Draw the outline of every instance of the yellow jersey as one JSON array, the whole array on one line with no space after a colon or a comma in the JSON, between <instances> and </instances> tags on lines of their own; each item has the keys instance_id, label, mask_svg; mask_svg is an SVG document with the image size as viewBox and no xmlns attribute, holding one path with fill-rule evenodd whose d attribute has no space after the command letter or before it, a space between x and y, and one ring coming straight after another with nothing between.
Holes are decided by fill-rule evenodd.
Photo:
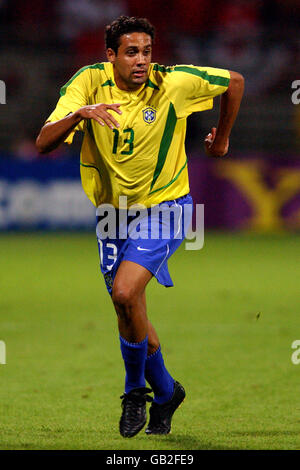
<instances>
[{"instance_id":1,"label":"yellow jersey","mask_svg":"<svg viewBox=\"0 0 300 470\"><path fill-rule=\"evenodd\" d=\"M109 61L83 67L61 88L59 100L55 109L46 121L54 122L61 119L85 105L120 103L121 116L109 110L120 124L118 129L111 129L107 126L102 126L92 119L81 121L65 141L71 143L76 130L84 131L80 160L81 178L84 192L97 208L102 202L118 207L120 196L126 196L128 205L141 204L147 207L183 196L189 192L189 185L185 147L186 119L192 113L212 108L214 97L225 92L229 86L230 74L227 70L189 65L179 65L167 67L152 63L149 68L147 81L136 91L125 91L118 88L115 82L113 66Z\"/></svg>"}]
</instances>

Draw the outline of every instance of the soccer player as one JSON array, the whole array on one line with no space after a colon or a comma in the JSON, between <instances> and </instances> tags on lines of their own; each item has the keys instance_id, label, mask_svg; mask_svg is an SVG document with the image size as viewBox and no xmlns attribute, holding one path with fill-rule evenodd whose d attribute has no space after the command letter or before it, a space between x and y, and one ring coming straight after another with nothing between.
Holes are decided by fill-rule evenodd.
<instances>
[{"instance_id":1,"label":"soccer player","mask_svg":"<svg viewBox=\"0 0 300 470\"><path fill-rule=\"evenodd\" d=\"M185 391L182 385L174 379L165 366L158 336L147 316L145 288L153 276L164 286L173 286L166 262L182 242L191 219L191 197L189 193L187 162L184 145L187 117L192 113L212 108L214 97L221 94L220 114L218 124L205 138L205 150L208 156L222 157L227 153L230 133L238 112L243 92L243 77L235 72L215 68L184 65L166 67L151 62L154 28L146 19L121 16L105 28L107 62L84 66L61 89L58 104L42 128L36 142L38 151L45 154L64 142L71 143L76 130L84 131L80 162L82 185L88 197L97 208L97 234L101 269L117 315L121 351L125 367L125 390L122 396L122 414L119 425L121 435L128 438L135 435L146 425L146 402L153 399L148 395L153 389L154 397L150 409L150 419L146 430L146 434L166 434L170 433L172 416L185 397ZM109 206L115 208L117 224L107 232L106 218ZM170 211L174 214L169 220L168 236L161 236L161 229L166 228L164 213ZM140 237L133 236L133 223L138 217ZM138 214L126 209L140 206L146 208ZM121 197L126 198L126 207L120 204ZM153 227L160 235L151 237ZM107 213L101 211L104 203ZM146 381L152 388L146 388Z\"/></svg>"}]
</instances>

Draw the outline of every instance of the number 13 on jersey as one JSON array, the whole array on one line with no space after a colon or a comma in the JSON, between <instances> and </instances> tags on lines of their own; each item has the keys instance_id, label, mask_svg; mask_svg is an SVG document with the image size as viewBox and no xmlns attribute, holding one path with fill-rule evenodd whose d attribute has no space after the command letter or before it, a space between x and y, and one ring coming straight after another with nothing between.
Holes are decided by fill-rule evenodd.
<instances>
[{"instance_id":1,"label":"number 13 on jersey","mask_svg":"<svg viewBox=\"0 0 300 470\"><path fill-rule=\"evenodd\" d=\"M118 129L113 129L114 134L113 145L112 154L116 154L118 150L119 142L122 138L123 136L124 140L123 143L128 145L127 149L120 151L121 155L132 155L134 148L134 130L131 128L127 128L122 131L122 135L123 134L120 138L120 133Z\"/></svg>"}]
</instances>

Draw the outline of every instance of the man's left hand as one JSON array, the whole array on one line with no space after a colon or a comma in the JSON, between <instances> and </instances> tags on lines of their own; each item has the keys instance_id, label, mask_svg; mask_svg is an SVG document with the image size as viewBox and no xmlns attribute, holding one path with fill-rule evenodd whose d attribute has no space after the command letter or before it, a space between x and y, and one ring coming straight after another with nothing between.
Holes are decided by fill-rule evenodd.
<instances>
[{"instance_id":1,"label":"man's left hand","mask_svg":"<svg viewBox=\"0 0 300 470\"><path fill-rule=\"evenodd\" d=\"M206 136L204 143L205 147L205 151L208 156L215 157L220 157L224 156L228 153L229 145L229 141L228 137L224 143L216 141L216 128L212 128L210 133Z\"/></svg>"}]
</instances>

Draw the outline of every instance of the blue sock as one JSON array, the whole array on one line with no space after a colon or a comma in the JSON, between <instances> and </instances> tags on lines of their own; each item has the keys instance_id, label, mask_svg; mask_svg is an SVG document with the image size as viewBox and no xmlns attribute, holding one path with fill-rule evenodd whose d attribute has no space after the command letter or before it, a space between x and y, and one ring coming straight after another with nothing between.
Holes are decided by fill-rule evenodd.
<instances>
[{"instance_id":1,"label":"blue sock","mask_svg":"<svg viewBox=\"0 0 300 470\"><path fill-rule=\"evenodd\" d=\"M120 336L120 344L122 356L125 364L126 375L125 380L125 394L129 393L132 389L136 388L145 387L145 364L147 356L148 336L141 342L137 343L130 343Z\"/></svg>"},{"instance_id":2,"label":"blue sock","mask_svg":"<svg viewBox=\"0 0 300 470\"><path fill-rule=\"evenodd\" d=\"M158 404L162 404L170 400L172 396L174 389L174 380L165 367L162 355L160 345L159 348L151 355L147 357L145 368L145 377L148 382L152 388L154 392L154 401Z\"/></svg>"}]
</instances>

